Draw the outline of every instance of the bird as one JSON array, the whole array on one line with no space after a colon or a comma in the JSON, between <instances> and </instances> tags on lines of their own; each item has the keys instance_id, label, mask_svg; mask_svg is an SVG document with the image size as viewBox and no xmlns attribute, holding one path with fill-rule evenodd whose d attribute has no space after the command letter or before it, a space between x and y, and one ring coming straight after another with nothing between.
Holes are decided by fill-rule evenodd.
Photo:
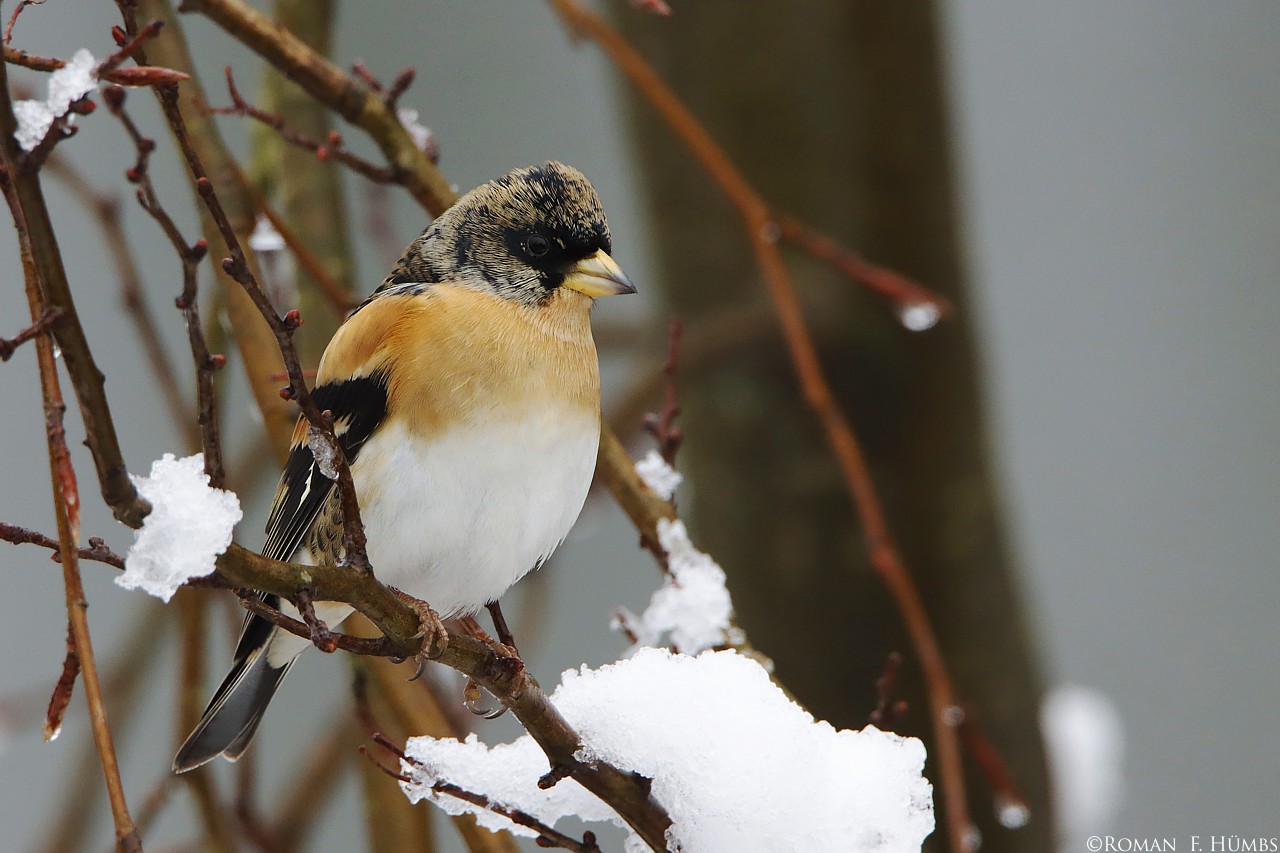
<instances>
[{"instance_id":1,"label":"bird","mask_svg":"<svg viewBox=\"0 0 1280 853\"><path fill-rule=\"evenodd\" d=\"M311 394L318 408L332 413L335 434L346 455L364 521L369 561L378 580L429 604L443 618L472 616L547 558L566 537L582 508L592 479L600 435L600 377L589 314L596 297L635 293L635 288L611 256L611 235L598 193L582 172L557 161L512 171L463 195L411 243L386 279L340 325L322 355ZM280 682L309 642L250 613L237 643L232 667L173 761L173 772L189 771L219 756L232 761L244 754ZM308 445L307 423L300 417L267 522L264 556L297 563L343 565L343 532L339 493ZM316 617L335 626L353 610L345 603L315 602ZM291 603L267 595L267 603L296 615Z\"/></svg>"}]
</instances>

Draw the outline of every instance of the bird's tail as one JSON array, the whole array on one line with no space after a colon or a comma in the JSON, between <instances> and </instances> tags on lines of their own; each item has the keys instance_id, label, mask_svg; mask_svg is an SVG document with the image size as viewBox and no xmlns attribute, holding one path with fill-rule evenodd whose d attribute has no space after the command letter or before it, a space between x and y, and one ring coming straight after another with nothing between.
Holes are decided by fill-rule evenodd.
<instances>
[{"instance_id":1,"label":"bird's tail","mask_svg":"<svg viewBox=\"0 0 1280 853\"><path fill-rule=\"evenodd\" d=\"M249 744L270 701L293 662L292 658L274 663L268 653L274 632L268 629L253 648L244 649L245 641L253 633L247 625L234 665L209 703L196 727L179 749L173 763L174 773L181 773L198 767L220 755L232 761L240 757Z\"/></svg>"}]
</instances>

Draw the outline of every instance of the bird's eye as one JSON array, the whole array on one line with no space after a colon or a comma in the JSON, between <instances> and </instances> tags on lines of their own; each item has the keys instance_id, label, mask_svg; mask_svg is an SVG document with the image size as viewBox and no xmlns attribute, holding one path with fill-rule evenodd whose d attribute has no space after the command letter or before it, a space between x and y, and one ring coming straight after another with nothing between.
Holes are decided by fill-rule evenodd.
<instances>
[{"instance_id":1,"label":"bird's eye","mask_svg":"<svg viewBox=\"0 0 1280 853\"><path fill-rule=\"evenodd\" d=\"M545 256L550 250L550 243L546 238L538 234L533 234L527 238L525 246L530 256L534 258L539 258Z\"/></svg>"}]
</instances>

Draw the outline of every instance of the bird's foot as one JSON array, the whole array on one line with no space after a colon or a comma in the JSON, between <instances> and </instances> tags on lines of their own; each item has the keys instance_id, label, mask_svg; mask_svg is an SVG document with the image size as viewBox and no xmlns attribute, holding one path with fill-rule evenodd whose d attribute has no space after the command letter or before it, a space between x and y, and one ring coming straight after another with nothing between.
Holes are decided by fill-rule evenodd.
<instances>
[{"instance_id":1,"label":"bird's foot","mask_svg":"<svg viewBox=\"0 0 1280 853\"><path fill-rule=\"evenodd\" d=\"M517 661L523 661L508 631L502 641L496 640L487 633L473 616L462 616L457 618L458 625L464 634L485 643L502 659Z\"/></svg>"},{"instance_id":2,"label":"bird's foot","mask_svg":"<svg viewBox=\"0 0 1280 853\"><path fill-rule=\"evenodd\" d=\"M414 639L423 638L422 649L416 657L417 661L417 668L410 681L418 680L424 672L428 661L437 660L448 646L449 640L448 632L439 616L426 602L393 588L396 595L406 604L413 608L420 621L420 630L414 635Z\"/></svg>"},{"instance_id":3,"label":"bird's foot","mask_svg":"<svg viewBox=\"0 0 1280 853\"><path fill-rule=\"evenodd\" d=\"M500 612L496 620L500 634L506 642L500 642L492 638L472 616L462 616L457 619L458 626L463 633L488 645L492 650L495 657L490 661L493 665L514 675L524 669L524 665L505 625L505 621L498 621L501 617ZM463 697L463 704L472 713L485 719L495 719L506 713L506 707L500 704L493 705L484 701L484 695L493 696L473 678L469 678L464 686Z\"/></svg>"}]
</instances>

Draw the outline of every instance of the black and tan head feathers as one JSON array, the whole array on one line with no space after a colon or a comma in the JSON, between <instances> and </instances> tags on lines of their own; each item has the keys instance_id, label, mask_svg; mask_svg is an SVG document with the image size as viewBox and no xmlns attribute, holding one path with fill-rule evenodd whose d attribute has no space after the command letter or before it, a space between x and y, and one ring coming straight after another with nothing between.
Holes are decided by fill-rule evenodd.
<instances>
[{"instance_id":1,"label":"black and tan head feathers","mask_svg":"<svg viewBox=\"0 0 1280 853\"><path fill-rule=\"evenodd\" d=\"M413 242L378 291L378 295L415 290L419 285L445 282L491 292L527 305L544 304L562 284L594 296L633 290L607 256L612 244L609 229L597 191L579 171L555 161L539 166L517 169L468 193L443 214ZM575 272L583 272L583 262L587 262L587 274L613 283L617 286L593 293L591 286L576 286Z\"/></svg>"}]
</instances>

